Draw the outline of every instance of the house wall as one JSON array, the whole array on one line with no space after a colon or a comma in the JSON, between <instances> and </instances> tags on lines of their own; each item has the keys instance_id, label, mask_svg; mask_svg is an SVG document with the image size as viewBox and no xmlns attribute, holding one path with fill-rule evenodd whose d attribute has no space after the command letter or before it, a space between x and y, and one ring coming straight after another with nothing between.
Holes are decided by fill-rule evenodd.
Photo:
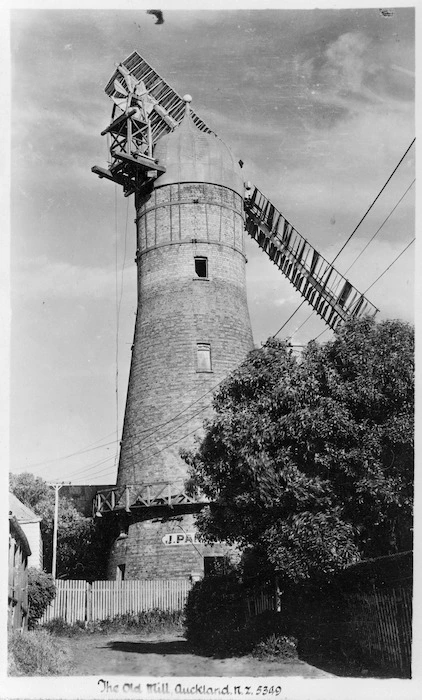
<instances>
[{"instance_id":1,"label":"house wall","mask_svg":"<svg viewBox=\"0 0 422 700\"><path fill-rule=\"evenodd\" d=\"M31 523L20 523L23 530L27 538L31 550L31 554L28 559L28 566L43 570L43 548L40 525L39 521Z\"/></svg>"},{"instance_id":2,"label":"house wall","mask_svg":"<svg viewBox=\"0 0 422 700\"><path fill-rule=\"evenodd\" d=\"M28 574L27 569L30 550L26 535L14 517L9 519L9 558L8 581L8 629L26 629L27 625L28 603Z\"/></svg>"}]
</instances>

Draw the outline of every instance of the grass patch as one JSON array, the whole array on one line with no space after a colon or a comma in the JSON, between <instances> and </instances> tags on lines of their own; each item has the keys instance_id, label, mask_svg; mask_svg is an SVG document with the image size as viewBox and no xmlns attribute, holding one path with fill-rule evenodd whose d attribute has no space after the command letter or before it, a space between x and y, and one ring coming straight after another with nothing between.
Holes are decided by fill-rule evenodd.
<instances>
[{"instance_id":1,"label":"grass patch","mask_svg":"<svg viewBox=\"0 0 422 700\"><path fill-rule=\"evenodd\" d=\"M82 622L78 621L72 626L61 618L56 618L45 624L41 628L56 636L73 636L81 634L131 634L135 633L145 635L161 633L173 634L183 632L184 626L184 616L183 611L164 611L156 609L149 611L145 611L134 614L125 614L99 621Z\"/></svg>"},{"instance_id":2,"label":"grass patch","mask_svg":"<svg viewBox=\"0 0 422 700\"><path fill-rule=\"evenodd\" d=\"M71 667L71 652L64 644L52 639L52 635L47 630L33 630L26 632L13 631L9 634L8 643L8 674L12 676L21 676L26 675L37 676L66 675Z\"/></svg>"}]
</instances>

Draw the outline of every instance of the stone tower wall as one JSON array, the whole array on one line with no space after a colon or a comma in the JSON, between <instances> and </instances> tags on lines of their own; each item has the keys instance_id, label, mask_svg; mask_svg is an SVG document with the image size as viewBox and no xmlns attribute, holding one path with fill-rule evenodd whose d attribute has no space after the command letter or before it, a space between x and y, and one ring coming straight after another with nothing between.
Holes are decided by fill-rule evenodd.
<instances>
[{"instance_id":1,"label":"stone tower wall","mask_svg":"<svg viewBox=\"0 0 422 700\"><path fill-rule=\"evenodd\" d=\"M191 542L188 537L195 532L194 514L185 514L166 519L157 517L145 520L130 526L127 538L116 540L109 561L110 578L114 579L119 566L125 565L125 578L130 579L155 578L179 578L191 576L198 577L203 576L204 566L204 557L228 556L232 558L234 550L226 545L219 543L213 546L208 546L196 541ZM162 540L171 535L174 543L166 544ZM177 535L185 542L177 543Z\"/></svg>"},{"instance_id":2,"label":"stone tower wall","mask_svg":"<svg viewBox=\"0 0 422 700\"><path fill-rule=\"evenodd\" d=\"M239 195L225 188L201 183L165 186L154 191L149 199L139 206L137 219L138 237L138 307L118 478L118 485L152 480L157 481L186 476L186 466L179 456L179 448L192 444L193 436L182 437L201 425L211 409L200 411L210 404L211 393L206 394L241 362L252 347L252 337L246 295L242 200ZM197 371L197 343L210 344L212 372ZM208 259L208 278L200 278L195 273L195 259L198 255Z\"/></svg>"},{"instance_id":3,"label":"stone tower wall","mask_svg":"<svg viewBox=\"0 0 422 700\"><path fill-rule=\"evenodd\" d=\"M243 208L242 198L232 190L218 185L202 183L167 184L154 190L148 198L137 202L137 219L138 307L118 475L118 486L137 483L180 480L181 486L187 475L187 466L180 456L180 449L192 447L195 433L201 430L204 419L212 415L211 403L212 391L232 370L242 362L253 345L246 293ZM115 578L118 571L124 569L126 578L169 578L204 573L204 557L224 555L229 549L221 543L211 548L199 543L176 546L165 544L162 538L169 533L194 532L193 513L175 510L171 513L162 514L143 512L141 521L130 523L126 536L114 541L109 558L109 578ZM199 371L197 344L208 344L211 350L211 371ZM208 277L197 277L194 260L197 256L207 258Z\"/></svg>"}]
</instances>

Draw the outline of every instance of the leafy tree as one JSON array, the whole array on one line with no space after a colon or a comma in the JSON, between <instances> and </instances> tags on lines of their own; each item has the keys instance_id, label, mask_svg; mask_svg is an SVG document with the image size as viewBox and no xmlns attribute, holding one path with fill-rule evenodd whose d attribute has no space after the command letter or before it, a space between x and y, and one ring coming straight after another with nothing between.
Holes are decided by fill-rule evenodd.
<instances>
[{"instance_id":1,"label":"leafy tree","mask_svg":"<svg viewBox=\"0 0 422 700\"><path fill-rule=\"evenodd\" d=\"M393 320L377 324L368 318L346 322L338 329L333 340L323 345L311 341L298 361L287 344L270 338L262 349L252 351L246 360L221 386L214 399L215 417L205 425L206 435L196 449L183 455L190 467L191 486L202 490L213 502L198 515L199 530L206 541L224 540L252 550L261 567L266 564L281 571L292 580L329 575L362 557L378 556L408 549L412 546L414 370L414 348L413 329L407 324Z\"/></svg>"},{"instance_id":2,"label":"leafy tree","mask_svg":"<svg viewBox=\"0 0 422 700\"><path fill-rule=\"evenodd\" d=\"M54 598L56 594L56 588L51 575L32 567L28 568L28 602L29 606L28 625L29 629L33 628L38 620L40 619L50 603Z\"/></svg>"},{"instance_id":3,"label":"leafy tree","mask_svg":"<svg viewBox=\"0 0 422 700\"><path fill-rule=\"evenodd\" d=\"M104 552L106 544L103 534L90 518L83 516L74 506L72 500L60 494L59 501L57 550L57 578L92 579L98 579L104 576L105 557ZM55 493L44 480L29 473L23 473L18 475L10 475L10 490L20 500L42 518L41 526L44 554L44 567L51 572Z\"/></svg>"}]
</instances>

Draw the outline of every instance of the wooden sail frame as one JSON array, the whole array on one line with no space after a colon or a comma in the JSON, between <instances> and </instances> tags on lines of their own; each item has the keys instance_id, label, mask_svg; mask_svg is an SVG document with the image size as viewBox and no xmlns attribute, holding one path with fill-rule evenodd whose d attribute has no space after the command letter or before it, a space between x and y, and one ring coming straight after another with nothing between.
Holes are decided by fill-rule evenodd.
<instances>
[{"instance_id":1,"label":"wooden sail frame","mask_svg":"<svg viewBox=\"0 0 422 700\"><path fill-rule=\"evenodd\" d=\"M135 50L118 66L105 87L105 92L114 102L111 124L101 133L109 137L112 162L108 170L95 165L91 170L101 178L109 179L122 186L126 197L147 187L166 169L152 155L153 145L164 135L169 132L184 118L186 102ZM246 193L244 205L246 230L330 328L334 329L349 317L374 316L379 310L329 263L285 218L256 187ZM127 93L133 95L136 104L136 85L140 86L148 102L148 110L131 109L130 98L125 111L115 103L123 103L122 92L119 88L126 75L132 87L128 85ZM191 109L191 116L198 129L207 133L215 134Z\"/></svg>"},{"instance_id":2,"label":"wooden sail frame","mask_svg":"<svg viewBox=\"0 0 422 700\"><path fill-rule=\"evenodd\" d=\"M302 236L255 186L245 199L246 229L249 235L256 240L258 244L331 329L335 329L338 324L350 317L373 316L378 312L377 308L342 275Z\"/></svg>"}]
</instances>

